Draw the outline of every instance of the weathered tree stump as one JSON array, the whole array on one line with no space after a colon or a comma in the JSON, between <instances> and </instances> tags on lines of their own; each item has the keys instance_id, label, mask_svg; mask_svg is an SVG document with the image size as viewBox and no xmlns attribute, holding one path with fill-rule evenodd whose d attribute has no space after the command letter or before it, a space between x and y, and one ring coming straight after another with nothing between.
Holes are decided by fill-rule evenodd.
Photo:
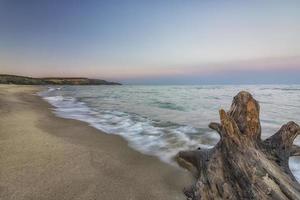
<instances>
[{"instance_id":1,"label":"weathered tree stump","mask_svg":"<svg viewBox=\"0 0 300 200\"><path fill-rule=\"evenodd\" d=\"M220 141L211 149L200 149L192 151L182 151L177 154L176 158L179 165L191 171L196 176L196 181L194 185L184 190L187 199L197 200L212 199L300 199L300 186L291 172L288 165L289 156L296 156L300 155L300 146L293 145L293 141L300 132L300 128L295 122L289 122L281 127L279 131L272 136L263 141L261 139L261 127L259 117L259 103L247 92L242 91L235 97L228 113L221 109L219 112L221 123L210 123L209 127L219 133L220 137Z\"/></svg>"}]
</instances>

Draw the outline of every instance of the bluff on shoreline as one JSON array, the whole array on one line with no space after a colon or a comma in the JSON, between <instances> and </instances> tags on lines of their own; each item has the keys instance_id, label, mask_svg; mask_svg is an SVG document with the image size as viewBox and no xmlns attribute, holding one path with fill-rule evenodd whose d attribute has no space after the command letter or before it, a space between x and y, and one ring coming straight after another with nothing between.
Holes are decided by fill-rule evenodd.
<instances>
[{"instance_id":1,"label":"bluff on shoreline","mask_svg":"<svg viewBox=\"0 0 300 200\"><path fill-rule=\"evenodd\" d=\"M95 79L91 79L80 77L55 77L37 78L21 76L14 75L0 74L0 84L7 84L28 85L121 85L120 83L114 82L110 82L105 80Z\"/></svg>"}]
</instances>

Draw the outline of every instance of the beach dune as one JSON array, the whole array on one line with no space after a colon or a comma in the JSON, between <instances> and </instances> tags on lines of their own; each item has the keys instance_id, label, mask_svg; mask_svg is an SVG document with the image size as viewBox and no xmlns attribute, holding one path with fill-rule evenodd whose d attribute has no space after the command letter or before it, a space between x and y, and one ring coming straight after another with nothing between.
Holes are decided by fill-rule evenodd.
<instances>
[{"instance_id":1,"label":"beach dune","mask_svg":"<svg viewBox=\"0 0 300 200\"><path fill-rule=\"evenodd\" d=\"M103 200L126 199L153 199L157 200L162 199L184 199L182 192L183 187L191 184L192 180L188 173L176 167L163 163L154 157L144 155L130 148L125 140L119 136L106 134L80 121L58 118L51 111L51 106L35 94L42 88L35 86L24 86L0 85L0 200L39 199L52 199L60 200L67 199L99 199Z\"/></svg>"}]
</instances>

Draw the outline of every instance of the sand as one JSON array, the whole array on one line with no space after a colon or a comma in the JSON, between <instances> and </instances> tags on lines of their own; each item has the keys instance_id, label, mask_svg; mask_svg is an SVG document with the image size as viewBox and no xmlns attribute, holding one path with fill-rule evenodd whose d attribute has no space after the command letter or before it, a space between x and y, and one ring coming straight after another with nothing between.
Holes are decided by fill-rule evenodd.
<instances>
[{"instance_id":1,"label":"sand","mask_svg":"<svg viewBox=\"0 0 300 200\"><path fill-rule=\"evenodd\" d=\"M191 185L192 179L188 172L160 161L155 157L144 155L130 148L124 139L115 135L106 134L90 126L86 123L75 120L58 118L51 112L52 106L34 94L42 87L34 86L24 86L0 85L0 200L7 200L34 199L38 200L49 199L57 200L70 199L82 199L86 200L95 199L107 200L124 199L132 200L163 199L185 199L182 190L184 186Z\"/></svg>"}]
</instances>

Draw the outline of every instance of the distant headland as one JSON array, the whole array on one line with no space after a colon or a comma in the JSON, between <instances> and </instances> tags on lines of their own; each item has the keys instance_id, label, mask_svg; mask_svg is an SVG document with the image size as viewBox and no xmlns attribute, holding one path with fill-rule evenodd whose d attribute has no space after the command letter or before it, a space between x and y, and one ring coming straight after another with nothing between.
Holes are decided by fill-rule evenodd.
<instances>
[{"instance_id":1,"label":"distant headland","mask_svg":"<svg viewBox=\"0 0 300 200\"><path fill-rule=\"evenodd\" d=\"M104 80L96 79L92 79L80 77L53 77L37 78L21 76L4 74L0 74L0 84L7 84L28 85L122 85L119 83L115 82L111 82Z\"/></svg>"}]
</instances>

